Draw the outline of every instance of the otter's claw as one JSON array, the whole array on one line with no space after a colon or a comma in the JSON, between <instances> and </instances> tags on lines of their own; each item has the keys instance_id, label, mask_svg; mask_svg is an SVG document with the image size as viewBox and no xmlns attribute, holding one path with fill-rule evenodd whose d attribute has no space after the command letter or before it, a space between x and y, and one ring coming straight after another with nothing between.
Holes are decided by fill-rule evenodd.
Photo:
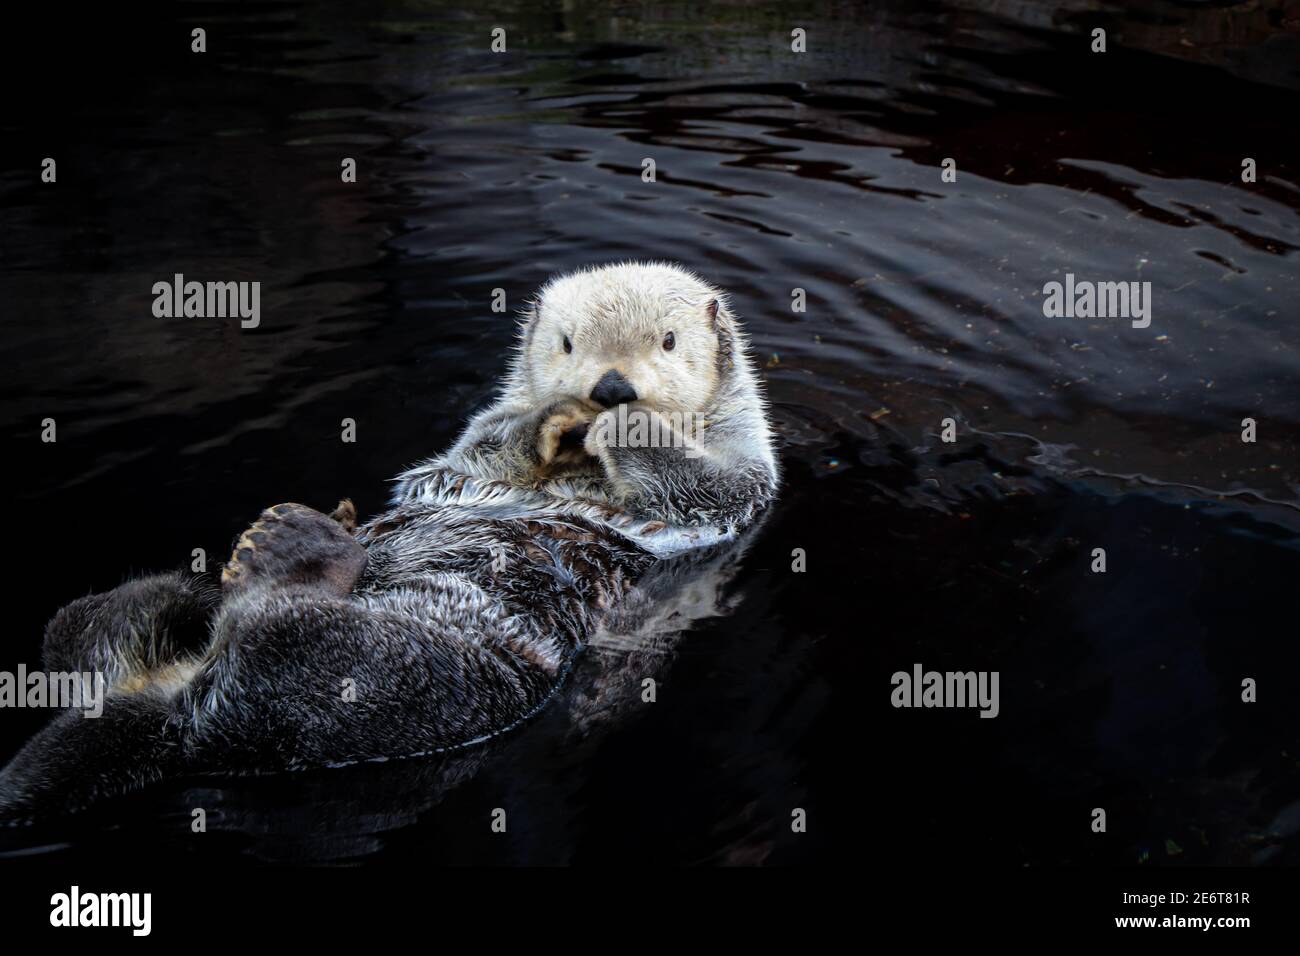
<instances>
[{"instance_id":1,"label":"otter's claw","mask_svg":"<svg viewBox=\"0 0 1300 956\"><path fill-rule=\"evenodd\" d=\"M585 456L583 443L591 422L591 417L585 410L575 406L561 408L546 418L539 431L537 446L537 458L543 468L566 460L577 461Z\"/></svg>"}]
</instances>

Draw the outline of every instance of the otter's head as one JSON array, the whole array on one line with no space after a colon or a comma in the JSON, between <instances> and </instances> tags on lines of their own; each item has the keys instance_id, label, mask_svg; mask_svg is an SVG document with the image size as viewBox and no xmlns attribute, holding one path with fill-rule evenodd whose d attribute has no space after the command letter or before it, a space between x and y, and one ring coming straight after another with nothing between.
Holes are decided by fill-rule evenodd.
<instances>
[{"instance_id":1,"label":"otter's head","mask_svg":"<svg viewBox=\"0 0 1300 956\"><path fill-rule=\"evenodd\" d=\"M738 332L721 293L693 275L674 265L626 263L584 270L553 279L539 292L523 328L517 374L530 399L539 405L567 399L579 402L596 412L622 404L634 404L662 412L697 412L709 405L733 359Z\"/></svg>"}]
</instances>

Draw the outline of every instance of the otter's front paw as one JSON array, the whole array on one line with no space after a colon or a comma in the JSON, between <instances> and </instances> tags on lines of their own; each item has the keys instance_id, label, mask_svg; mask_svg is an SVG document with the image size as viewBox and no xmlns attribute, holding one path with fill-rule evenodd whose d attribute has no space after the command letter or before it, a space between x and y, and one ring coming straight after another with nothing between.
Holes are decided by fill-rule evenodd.
<instances>
[{"instance_id":1,"label":"otter's front paw","mask_svg":"<svg viewBox=\"0 0 1300 956\"><path fill-rule=\"evenodd\" d=\"M613 408L600 413L594 420L584 436L583 445L587 454L593 457L600 457L601 450L613 447L617 447L620 443L618 408Z\"/></svg>"},{"instance_id":2,"label":"otter's front paw","mask_svg":"<svg viewBox=\"0 0 1300 956\"><path fill-rule=\"evenodd\" d=\"M340 596L349 594L365 567L368 553L349 533L355 526L356 514L351 502L344 500L330 517L303 505L291 503L277 505L263 511L257 522L241 536L222 574L223 588L229 593L260 586L314 585Z\"/></svg>"},{"instance_id":3,"label":"otter's front paw","mask_svg":"<svg viewBox=\"0 0 1300 956\"><path fill-rule=\"evenodd\" d=\"M558 407L544 418L539 429L536 450L539 464L545 469L550 466L579 461L584 457L583 443L592 420L590 413L579 405L567 404Z\"/></svg>"}]
</instances>

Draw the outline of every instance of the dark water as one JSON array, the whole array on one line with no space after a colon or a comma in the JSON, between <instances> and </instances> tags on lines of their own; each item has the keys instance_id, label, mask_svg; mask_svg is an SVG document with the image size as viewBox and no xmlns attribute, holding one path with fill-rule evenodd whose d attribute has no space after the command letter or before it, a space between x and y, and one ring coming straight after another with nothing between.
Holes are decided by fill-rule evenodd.
<instances>
[{"instance_id":1,"label":"dark water","mask_svg":"<svg viewBox=\"0 0 1300 956\"><path fill-rule=\"evenodd\" d=\"M1 415L10 516L9 619L0 668L36 667L42 624L64 602L142 571L183 566L196 546L218 560L262 506L285 499L379 510L392 474L447 444L501 374L512 322L489 309L493 287L505 288L512 309L553 272L627 257L680 260L731 292L764 366L788 479L780 504L723 594L730 611L704 615L656 666L660 697L582 734L559 706L494 750L449 764L409 762L250 780L193 780L155 788L69 823L0 835L0 852L77 860L124 852L141 861L796 863L872 859L906 865L1278 863L1300 860L1300 668L1294 588L1300 576L1300 328L1297 323L1300 186L1296 128L1300 24L1294 5L1016 3L504 4L495 15L440 2L390 5L184 4L74 35L11 28L9 45L43 64L44 84L14 70L4 117ZM890 708L890 675L913 667L1000 672L1001 716ZM262 282L262 324L152 317L150 286L179 272L191 279ZM1070 272L1083 279L1152 282L1152 323L1043 317L1042 286ZM13 752L45 715L0 712L0 757ZM488 831L492 808L510 807L509 840ZM208 28L208 54L187 52L192 27ZM209 808L209 833L189 832L193 805ZM789 54L792 27L808 29L809 54ZM58 158L57 186L37 181L44 156ZM343 156L358 159L358 183L339 183ZM1088 52L1092 27L1108 29L1109 51ZM1089 832L1091 808L1107 808L1108 833ZM507 27L508 53L487 49L495 25ZM1089 572L1094 547L1107 549L1107 574ZM58 421L58 443L40 443L43 418ZM790 833L794 807L808 811L808 833ZM342 418L357 420L358 442L339 441ZM1258 182L1240 182L1242 158L1257 160ZM1245 677L1258 680L1258 703L1240 702ZM1242 418L1257 419L1258 442L1241 442ZM807 573L791 573L792 549L806 549ZM657 183L640 181L645 156L656 159ZM958 423L956 443L939 441L945 417ZM940 180L943 158L957 160L957 182ZM807 290L807 312L791 311L793 288Z\"/></svg>"}]
</instances>

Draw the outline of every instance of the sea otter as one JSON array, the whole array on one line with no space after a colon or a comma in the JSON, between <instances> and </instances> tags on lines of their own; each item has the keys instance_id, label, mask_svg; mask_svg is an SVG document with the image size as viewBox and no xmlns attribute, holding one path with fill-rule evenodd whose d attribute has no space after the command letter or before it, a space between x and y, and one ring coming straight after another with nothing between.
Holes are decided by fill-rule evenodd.
<instances>
[{"instance_id":1,"label":"sea otter","mask_svg":"<svg viewBox=\"0 0 1300 956\"><path fill-rule=\"evenodd\" d=\"M151 576L75 602L58 612L47 627L43 657L46 670L97 671L110 685L101 718L61 713L0 771L0 814L13 821L80 809L97 799L182 773L273 771L442 752L481 742L519 725L545 705L599 625L617 616L648 571L678 555L733 539L753 524L774 496L779 480L766 408L742 329L720 291L675 265L628 263L581 270L546 283L521 319L515 352L498 402L473 417L452 449L398 476L390 509L360 528L348 501L328 516L297 503L270 507L238 541L219 586L180 574Z\"/></svg>"}]
</instances>

